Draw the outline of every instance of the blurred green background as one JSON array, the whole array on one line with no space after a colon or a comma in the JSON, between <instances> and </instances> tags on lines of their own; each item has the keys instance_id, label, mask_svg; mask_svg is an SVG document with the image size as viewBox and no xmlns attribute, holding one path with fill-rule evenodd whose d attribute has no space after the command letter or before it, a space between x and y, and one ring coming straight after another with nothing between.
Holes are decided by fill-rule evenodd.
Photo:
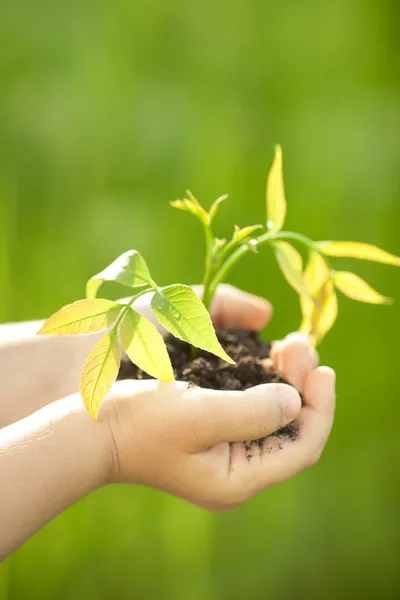
<instances>
[{"instance_id":1,"label":"blurred green background","mask_svg":"<svg viewBox=\"0 0 400 600\"><path fill-rule=\"evenodd\" d=\"M400 152L399 3L395 0L315 0L276 2L265 0L157 0L146 3L98 0L0 0L0 321L40 318L84 294L84 281L127 248L142 250L158 282L195 282L201 279L203 245L198 224L167 206L188 187L207 205L222 192L231 194L219 214L221 236L236 222L241 226L264 221L264 181L278 140L283 146L286 189L289 206L287 226L317 239L342 238L370 241L400 255ZM321 348L322 360L338 370L338 411L332 438L318 466L257 498L229 515L208 514L153 490L119 486L98 491L57 518L0 567L0 599L12 600L164 598L178 600L386 598L400 598L398 571L399 514L398 351L400 273L389 267L343 260L342 267L354 269L379 290L399 300L392 308L360 305L341 297L339 321ZM265 337L277 338L299 326L298 302L266 250L260 258L249 257L232 275L230 282L269 298L275 305L275 319Z\"/></svg>"}]
</instances>

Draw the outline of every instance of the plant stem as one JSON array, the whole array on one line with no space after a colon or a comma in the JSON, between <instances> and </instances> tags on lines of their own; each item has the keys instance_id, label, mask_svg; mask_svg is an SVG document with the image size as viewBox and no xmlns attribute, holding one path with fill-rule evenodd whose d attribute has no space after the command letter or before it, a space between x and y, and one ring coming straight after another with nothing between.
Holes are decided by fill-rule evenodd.
<instances>
[{"instance_id":1,"label":"plant stem","mask_svg":"<svg viewBox=\"0 0 400 600\"><path fill-rule=\"evenodd\" d=\"M129 307L133 304L133 302L141 296L151 291L152 287L150 288L145 288L139 291L138 293L131 297L131 298L126 306Z\"/></svg>"},{"instance_id":2,"label":"plant stem","mask_svg":"<svg viewBox=\"0 0 400 600\"><path fill-rule=\"evenodd\" d=\"M214 238L213 233L210 224L204 224L204 229L206 245L206 251L205 266L203 282L203 289L206 289L210 276L212 269L213 248Z\"/></svg>"},{"instance_id":3,"label":"plant stem","mask_svg":"<svg viewBox=\"0 0 400 600\"><path fill-rule=\"evenodd\" d=\"M203 299L205 291L208 287L212 270L214 239L214 235L210 223L203 223L205 236L206 246L206 251L205 268L203 282ZM190 351L190 359L193 360L196 358L198 350L195 346L192 345Z\"/></svg>"},{"instance_id":4,"label":"plant stem","mask_svg":"<svg viewBox=\"0 0 400 600\"><path fill-rule=\"evenodd\" d=\"M218 264L216 269L205 286L203 294L203 302L207 309L209 309L214 295L218 285L223 281L232 269L250 250L249 246L245 244L234 251L222 264ZM257 241L257 245L265 244L282 240L291 240L296 241L311 249L316 250L316 244L311 240L301 234L290 232L269 233L267 232L254 239Z\"/></svg>"},{"instance_id":5,"label":"plant stem","mask_svg":"<svg viewBox=\"0 0 400 600\"><path fill-rule=\"evenodd\" d=\"M316 243L310 239L303 235L293 232L286 232L282 232L274 233L265 233L257 238L255 238L259 244L288 239L299 242L304 245L310 249L316 249Z\"/></svg>"}]
</instances>

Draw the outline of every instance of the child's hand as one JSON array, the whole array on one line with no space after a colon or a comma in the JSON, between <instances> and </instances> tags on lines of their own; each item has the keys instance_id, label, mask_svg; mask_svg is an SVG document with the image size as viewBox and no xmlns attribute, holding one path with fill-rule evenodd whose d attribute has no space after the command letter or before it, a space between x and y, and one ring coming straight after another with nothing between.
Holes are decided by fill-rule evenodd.
<instances>
[{"instance_id":1,"label":"child's hand","mask_svg":"<svg viewBox=\"0 0 400 600\"><path fill-rule=\"evenodd\" d=\"M228 510L247 500L260 491L288 478L316 462L324 446L332 424L334 408L334 374L329 368L316 369L317 357L304 336L294 335L274 345L272 360L282 375L302 392L305 404L302 409L299 394L292 386L278 384L262 385L243 392L230 392L193 388L182 382L162 383L153 380L117 382L102 405L97 423L87 412L77 392L32 412L33 402L25 402L31 415L11 421L0 430L0 481L7 482L0 496L0 561L64 509L105 483L125 481L159 488L210 510ZM228 287L222 287L212 309L213 321L224 326L262 327L272 314L268 303ZM247 440L262 438L295 418L301 431L295 442L270 436L263 446L243 444ZM22 345L23 353L28 352L32 369L38 366L40 357L48 357L43 363L47 369L57 347L46 340L40 345L42 353ZM74 349L74 365L85 349L67 346L59 361ZM3 366L3 376L15 364L22 363L12 360ZM28 376L25 392L28 399L32 389ZM23 400L24 395L17 385L16 399Z\"/></svg>"},{"instance_id":2,"label":"child's hand","mask_svg":"<svg viewBox=\"0 0 400 600\"><path fill-rule=\"evenodd\" d=\"M332 425L335 401L335 375L330 368L316 368L317 356L306 337L295 333L275 345L272 355L275 368L303 394L304 404L302 409L299 394L290 386L279 384L262 385L243 392L230 392L191 388L184 382L161 384L155 381L123 381L116 384L100 411L100 418L107 421L112 442L109 481L125 481L159 488L206 508L214 510L228 510L247 500L259 492L287 479L315 463L323 450ZM212 315L216 325L260 328L270 319L271 309L269 304L229 287L223 287L213 306ZM254 445L249 453L243 442L268 435L296 418L300 430L297 441L269 439L262 448Z\"/></svg>"}]
</instances>

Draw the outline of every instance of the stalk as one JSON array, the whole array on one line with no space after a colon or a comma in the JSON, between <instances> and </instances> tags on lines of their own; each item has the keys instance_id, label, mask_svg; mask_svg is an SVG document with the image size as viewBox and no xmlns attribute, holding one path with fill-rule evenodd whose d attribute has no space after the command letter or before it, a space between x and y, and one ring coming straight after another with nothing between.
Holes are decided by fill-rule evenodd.
<instances>
[{"instance_id":1,"label":"stalk","mask_svg":"<svg viewBox=\"0 0 400 600\"><path fill-rule=\"evenodd\" d=\"M203 295L202 299L204 302L204 295L209 286L213 270L213 257L214 237L212 229L210 223L203 223L205 236L206 246L206 251L205 268L203 280ZM191 360L193 360L197 357L198 350L195 346L191 345L190 356Z\"/></svg>"},{"instance_id":2,"label":"stalk","mask_svg":"<svg viewBox=\"0 0 400 600\"><path fill-rule=\"evenodd\" d=\"M114 326L113 325L113 329L117 330L118 327L123 318L126 314L133 303L141 296L149 292L154 287L149 285L149 287L145 288L144 288L138 292L130 298L127 304L122 304L121 306L123 307L120 313Z\"/></svg>"},{"instance_id":3,"label":"stalk","mask_svg":"<svg viewBox=\"0 0 400 600\"><path fill-rule=\"evenodd\" d=\"M233 268L250 250L249 246L244 244L239 247L217 264L209 280L205 282L203 296L203 302L207 309L209 310L218 285L224 281L229 273ZM257 241L257 245L268 244L275 241L286 240L291 240L296 241L310 249L318 251L315 243L307 237L297 233L288 232L270 233L267 232L254 239Z\"/></svg>"}]
</instances>

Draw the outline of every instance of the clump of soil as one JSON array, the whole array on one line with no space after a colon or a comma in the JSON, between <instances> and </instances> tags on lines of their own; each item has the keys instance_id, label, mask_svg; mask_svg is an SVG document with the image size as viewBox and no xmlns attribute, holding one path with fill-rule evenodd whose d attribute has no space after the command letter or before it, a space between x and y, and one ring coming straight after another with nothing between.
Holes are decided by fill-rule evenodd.
<instances>
[{"instance_id":1,"label":"clump of soil","mask_svg":"<svg viewBox=\"0 0 400 600\"><path fill-rule=\"evenodd\" d=\"M165 339L176 379L201 387L219 390L244 390L257 385L267 383L288 383L275 372L268 363L271 348L271 344L261 341L257 332L249 330L226 328L216 330L217 336L221 344L230 357L237 363L233 366L213 355L202 350L198 350L196 357L192 359L190 345L170 335ZM122 361L118 379L149 379L149 376L130 361ZM292 423L277 431L272 435L281 439L296 440L298 431L296 424ZM263 445L265 438L246 443L246 450L250 451L251 444Z\"/></svg>"}]
</instances>

